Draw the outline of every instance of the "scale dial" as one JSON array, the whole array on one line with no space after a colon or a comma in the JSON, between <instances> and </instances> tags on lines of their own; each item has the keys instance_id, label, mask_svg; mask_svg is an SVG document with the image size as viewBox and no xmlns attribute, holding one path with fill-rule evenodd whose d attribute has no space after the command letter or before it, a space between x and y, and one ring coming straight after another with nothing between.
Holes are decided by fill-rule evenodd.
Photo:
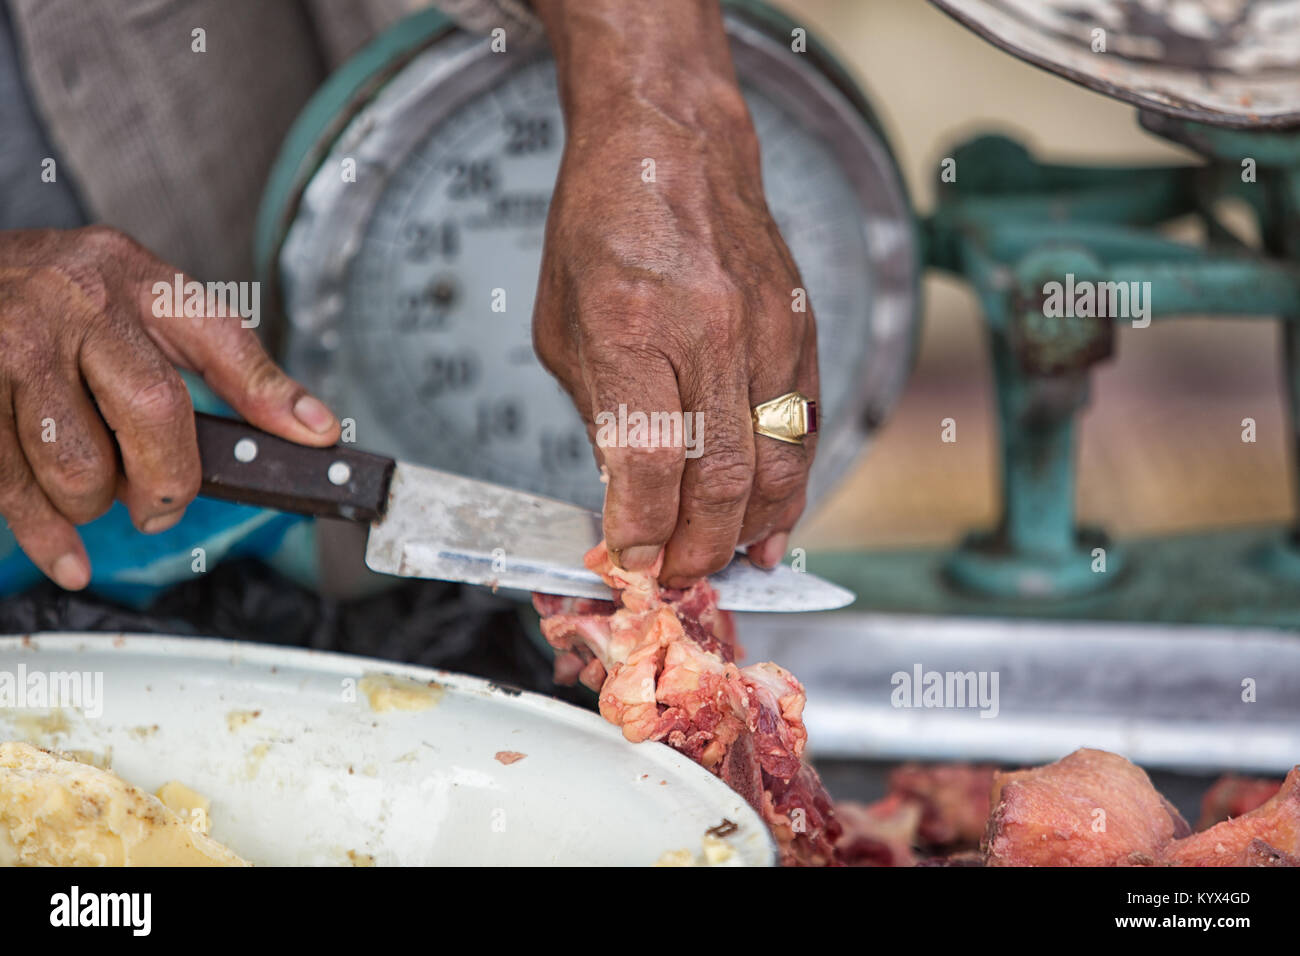
<instances>
[{"instance_id":1,"label":"scale dial","mask_svg":"<svg viewBox=\"0 0 1300 956\"><path fill-rule=\"evenodd\" d=\"M383 84L360 84L360 89L307 153L310 172L281 197L268 193L269 221L282 220L282 242L270 244L287 325L279 339L287 369L357 425L357 442L392 456L599 508L602 492L585 429L567 396L539 364L531 347L531 320L548 206L565 139L553 63L544 50L492 54L484 39L441 29L401 60L377 68ZM768 203L800 269L819 328L823 424L809 504L824 493L862 447L902 387L915 345L917 255L912 214L888 148L870 116L815 55L791 52L788 40L732 10L727 20L737 70L760 140ZM303 168L302 156L281 159Z\"/></svg>"}]
</instances>

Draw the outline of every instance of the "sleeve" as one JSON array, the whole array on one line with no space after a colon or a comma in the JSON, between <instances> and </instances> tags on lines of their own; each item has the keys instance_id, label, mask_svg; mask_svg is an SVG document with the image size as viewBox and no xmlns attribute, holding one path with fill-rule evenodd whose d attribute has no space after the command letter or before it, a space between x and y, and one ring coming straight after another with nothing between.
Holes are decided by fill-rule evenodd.
<instances>
[{"instance_id":1,"label":"sleeve","mask_svg":"<svg viewBox=\"0 0 1300 956\"><path fill-rule=\"evenodd\" d=\"M433 5L470 32L488 34L497 27L505 28L508 46L527 45L545 36L542 25L525 0L305 0L309 15L319 38L328 69L336 68L377 35L404 17L420 9Z\"/></svg>"},{"instance_id":2,"label":"sleeve","mask_svg":"<svg viewBox=\"0 0 1300 956\"><path fill-rule=\"evenodd\" d=\"M433 4L468 30L486 34L499 27L506 30L507 42L514 40L524 44L543 37L542 23L525 0L433 0Z\"/></svg>"}]
</instances>

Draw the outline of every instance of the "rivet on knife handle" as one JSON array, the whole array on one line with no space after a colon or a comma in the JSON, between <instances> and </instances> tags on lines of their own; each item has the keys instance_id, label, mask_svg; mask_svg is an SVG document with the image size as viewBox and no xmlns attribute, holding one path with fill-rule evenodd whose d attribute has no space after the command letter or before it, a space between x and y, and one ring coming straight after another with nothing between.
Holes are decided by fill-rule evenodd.
<instances>
[{"instance_id":1,"label":"rivet on knife handle","mask_svg":"<svg viewBox=\"0 0 1300 956\"><path fill-rule=\"evenodd\" d=\"M318 448L300 445L271 435L242 422L196 412L195 419L202 474L200 495L297 513L367 522L378 519L384 512L394 465L392 459L339 446Z\"/></svg>"}]
</instances>

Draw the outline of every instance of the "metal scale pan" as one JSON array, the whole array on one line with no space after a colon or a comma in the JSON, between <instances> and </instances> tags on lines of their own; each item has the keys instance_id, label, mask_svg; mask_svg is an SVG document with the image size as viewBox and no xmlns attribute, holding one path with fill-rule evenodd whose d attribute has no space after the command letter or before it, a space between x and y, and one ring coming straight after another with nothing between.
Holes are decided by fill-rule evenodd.
<instances>
[{"instance_id":1,"label":"metal scale pan","mask_svg":"<svg viewBox=\"0 0 1300 956\"><path fill-rule=\"evenodd\" d=\"M1242 129L1280 129L1300 125L1300 3L1295 0L930 0L934 4L973 31L1014 56L1097 91L1151 111L1212 125ZM1104 38L1104 52L1093 52L1098 37Z\"/></svg>"}]
</instances>

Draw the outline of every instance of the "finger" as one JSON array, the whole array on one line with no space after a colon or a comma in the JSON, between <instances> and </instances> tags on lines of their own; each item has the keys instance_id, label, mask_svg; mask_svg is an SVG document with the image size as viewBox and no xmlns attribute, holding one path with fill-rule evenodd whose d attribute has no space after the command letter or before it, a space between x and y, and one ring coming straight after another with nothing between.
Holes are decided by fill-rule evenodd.
<instances>
[{"instance_id":1,"label":"finger","mask_svg":"<svg viewBox=\"0 0 1300 956\"><path fill-rule=\"evenodd\" d=\"M174 362L201 375L210 388L249 422L264 430L298 443L320 446L335 444L341 434L337 418L322 402L279 368L266 352L251 327L245 327L240 313L214 297L209 297L204 316L154 316L151 280L140 284L140 314L145 328L158 347ZM176 272L156 259L148 275L174 285Z\"/></svg>"},{"instance_id":2,"label":"finger","mask_svg":"<svg viewBox=\"0 0 1300 956\"><path fill-rule=\"evenodd\" d=\"M750 545L745 551L754 563L760 567L767 569L773 568L782 561L786 553L791 530L802 512L806 502L805 496L799 495L777 519L777 527L784 529L775 532Z\"/></svg>"},{"instance_id":3,"label":"finger","mask_svg":"<svg viewBox=\"0 0 1300 956\"><path fill-rule=\"evenodd\" d=\"M782 558L788 534L803 511L816 442L816 435L805 436L803 444L792 444L755 434L755 476L740 537L741 545L749 545L748 554L761 567L773 567ZM750 391L751 407L795 390L815 401L818 395L815 367L810 370L801 357L798 368L791 369L783 378L771 365L756 372Z\"/></svg>"},{"instance_id":4,"label":"finger","mask_svg":"<svg viewBox=\"0 0 1300 956\"><path fill-rule=\"evenodd\" d=\"M765 539L776 531L788 531L800 512L795 510L791 519L791 503L804 501L811 458L807 446L784 443L766 436L755 435L755 468L754 479L740 535L741 545L750 545ZM791 526L782 526L789 520Z\"/></svg>"},{"instance_id":5,"label":"finger","mask_svg":"<svg viewBox=\"0 0 1300 956\"><path fill-rule=\"evenodd\" d=\"M743 363L736 362L730 368L692 372L683 383L683 403L686 408L700 410L704 434L701 455L686 462L682 477L680 505L675 530L667 546L661 580L669 586L681 587L728 565L736 548L752 484L755 453L748 399L748 384Z\"/></svg>"},{"instance_id":6,"label":"finger","mask_svg":"<svg viewBox=\"0 0 1300 956\"><path fill-rule=\"evenodd\" d=\"M90 563L84 547L71 523L55 509L39 486L27 460L21 451L9 396L5 395L0 413L0 448L7 449L0 457L0 511L19 545L35 565L58 585L69 590L81 590L90 581Z\"/></svg>"},{"instance_id":7,"label":"finger","mask_svg":"<svg viewBox=\"0 0 1300 956\"><path fill-rule=\"evenodd\" d=\"M686 452L677 383L671 362L663 354L609 345L584 362L590 382L590 405L598 449L608 473L604 515L605 539L615 562L629 570L643 570L652 567L676 526L680 485Z\"/></svg>"},{"instance_id":8,"label":"finger","mask_svg":"<svg viewBox=\"0 0 1300 956\"><path fill-rule=\"evenodd\" d=\"M557 381L569 396L584 423L597 469L607 474L603 451L597 441L597 431L591 406L592 402L591 390L587 384L579 354L559 315L564 307L553 305L554 297L548 293L546 280L544 276L539 286L538 297L532 327L534 351L543 366Z\"/></svg>"},{"instance_id":9,"label":"finger","mask_svg":"<svg viewBox=\"0 0 1300 956\"><path fill-rule=\"evenodd\" d=\"M192 403L180 376L137 323L123 316L96 325L82 342L80 365L86 381L119 447L125 481L119 486L119 496L126 505L137 528L149 534L168 529L181 519L185 506L197 495L201 479Z\"/></svg>"},{"instance_id":10,"label":"finger","mask_svg":"<svg viewBox=\"0 0 1300 956\"><path fill-rule=\"evenodd\" d=\"M210 319L206 332L173 338L184 359L184 364L202 375L207 384L249 422L266 431L302 444L324 446L335 444L340 438L340 422L327 406L279 368L270 358L253 332L240 326L238 320Z\"/></svg>"},{"instance_id":11,"label":"finger","mask_svg":"<svg viewBox=\"0 0 1300 956\"><path fill-rule=\"evenodd\" d=\"M546 271L544 262L544 270L539 282L536 305L532 323L532 339L534 351L542 365L570 396L584 422L591 424L593 420L591 407L592 397L577 344L577 335L569 326L565 316L570 307L560 295L553 291L555 283Z\"/></svg>"},{"instance_id":12,"label":"finger","mask_svg":"<svg viewBox=\"0 0 1300 956\"><path fill-rule=\"evenodd\" d=\"M74 358L62 369L57 359L44 369L36 370L14 386L13 409L22 450L42 491L53 506L74 524L84 524L102 515L112 505L117 479L117 451L83 385Z\"/></svg>"}]
</instances>

